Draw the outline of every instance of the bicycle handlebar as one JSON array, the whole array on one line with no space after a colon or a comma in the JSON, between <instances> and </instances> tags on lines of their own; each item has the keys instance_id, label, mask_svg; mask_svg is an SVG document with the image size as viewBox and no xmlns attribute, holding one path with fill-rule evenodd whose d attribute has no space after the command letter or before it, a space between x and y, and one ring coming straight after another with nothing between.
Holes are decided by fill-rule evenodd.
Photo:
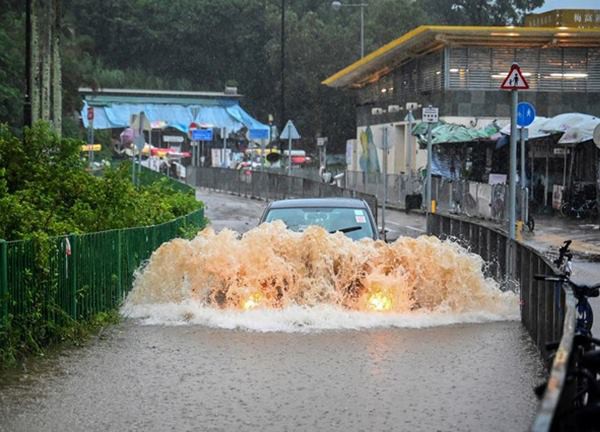
<instances>
[{"instance_id":1,"label":"bicycle handlebar","mask_svg":"<svg viewBox=\"0 0 600 432\"><path fill-rule=\"evenodd\" d=\"M567 240L562 244L564 245L559 248L559 256L554 262L555 265L560 268L563 263L565 256L566 258L569 254L569 249L570 245L572 242L572 240Z\"/></svg>"},{"instance_id":2,"label":"bicycle handlebar","mask_svg":"<svg viewBox=\"0 0 600 432\"><path fill-rule=\"evenodd\" d=\"M591 286L585 285L577 284L570 280L569 276L563 275L546 275L538 274L533 276L535 280L538 280L556 282L568 283L572 288L576 295L581 294L587 297L598 297L600 294L600 283Z\"/></svg>"}]
</instances>

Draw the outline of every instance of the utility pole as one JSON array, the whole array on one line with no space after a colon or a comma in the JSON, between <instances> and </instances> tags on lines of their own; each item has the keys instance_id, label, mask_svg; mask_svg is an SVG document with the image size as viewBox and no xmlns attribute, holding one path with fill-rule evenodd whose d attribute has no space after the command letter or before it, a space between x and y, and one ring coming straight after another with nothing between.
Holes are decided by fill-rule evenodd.
<instances>
[{"instance_id":1,"label":"utility pole","mask_svg":"<svg viewBox=\"0 0 600 432\"><path fill-rule=\"evenodd\" d=\"M32 124L31 90L32 84L31 57L32 53L31 46L31 4L33 0L25 0L25 24L26 28L25 30L26 36L25 41L26 45L25 62L26 88L24 98L24 125L30 127Z\"/></svg>"},{"instance_id":2,"label":"utility pole","mask_svg":"<svg viewBox=\"0 0 600 432\"><path fill-rule=\"evenodd\" d=\"M23 122L25 126L30 126L38 120L42 120L52 123L56 132L60 134L62 121L62 75L60 47L61 42L62 0L25 0L25 88L26 86L23 102Z\"/></svg>"},{"instance_id":3,"label":"utility pole","mask_svg":"<svg viewBox=\"0 0 600 432\"><path fill-rule=\"evenodd\" d=\"M280 123L282 126L282 131L285 120L285 0L281 0L281 38L280 42L281 48L280 56L281 68L281 75L280 79L281 83L280 104Z\"/></svg>"}]
</instances>

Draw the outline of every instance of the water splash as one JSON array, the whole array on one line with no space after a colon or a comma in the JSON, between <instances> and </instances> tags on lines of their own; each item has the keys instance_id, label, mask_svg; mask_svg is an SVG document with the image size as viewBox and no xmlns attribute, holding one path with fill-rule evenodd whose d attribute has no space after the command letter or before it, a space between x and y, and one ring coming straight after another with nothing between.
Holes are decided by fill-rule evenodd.
<instances>
[{"instance_id":1,"label":"water splash","mask_svg":"<svg viewBox=\"0 0 600 432\"><path fill-rule=\"evenodd\" d=\"M493 280L485 278L482 272L483 260L453 242L425 236L416 239L403 237L391 244L367 239L353 241L341 233L329 234L320 227L310 227L302 233L289 231L278 221L270 224L263 224L241 236L235 232L226 229L217 234L210 228L203 230L191 241L176 239L161 246L138 274L133 288L123 309L125 316L141 318L148 324L161 323L173 324L194 323L226 328L244 328L261 331L375 327L384 326L417 327L465 322L514 319L518 318L518 299L514 293L501 292Z\"/></svg>"}]
</instances>

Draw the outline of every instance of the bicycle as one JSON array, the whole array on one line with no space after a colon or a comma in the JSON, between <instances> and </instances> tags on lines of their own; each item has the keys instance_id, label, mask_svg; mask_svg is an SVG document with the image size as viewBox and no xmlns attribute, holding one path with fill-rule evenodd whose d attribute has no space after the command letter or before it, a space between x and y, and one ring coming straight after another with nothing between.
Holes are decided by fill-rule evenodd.
<instances>
[{"instance_id":1,"label":"bicycle","mask_svg":"<svg viewBox=\"0 0 600 432\"><path fill-rule=\"evenodd\" d=\"M535 280L549 281L569 285L576 300L576 320L574 336L568 368L567 376L563 385L563 403L555 414L555 425L561 430L600 430L600 425L597 420L600 416L600 381L598 377L600 373L600 340L593 337L591 331L593 324L593 311L589 303L588 298L600 296L600 284L589 286L574 283L570 278L572 271L572 254L568 251L571 241L567 240L559 250L559 257L553 262L562 273L558 275L534 275ZM547 350L551 351L550 358L554 357L559 347L559 343L554 342L546 345ZM547 386L547 382L535 389L538 398L542 396Z\"/></svg>"},{"instance_id":2,"label":"bicycle","mask_svg":"<svg viewBox=\"0 0 600 432\"><path fill-rule=\"evenodd\" d=\"M560 211L563 216L574 217L578 219L587 218L598 218L598 213L597 202L594 198L594 200L585 200L579 203L575 203L571 201L565 202L561 205Z\"/></svg>"}]
</instances>

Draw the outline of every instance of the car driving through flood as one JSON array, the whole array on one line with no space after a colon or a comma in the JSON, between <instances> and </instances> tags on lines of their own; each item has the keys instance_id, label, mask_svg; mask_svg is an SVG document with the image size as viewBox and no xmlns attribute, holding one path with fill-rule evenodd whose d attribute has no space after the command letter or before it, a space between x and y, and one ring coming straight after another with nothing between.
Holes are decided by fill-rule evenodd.
<instances>
[{"instance_id":1,"label":"car driving through flood","mask_svg":"<svg viewBox=\"0 0 600 432\"><path fill-rule=\"evenodd\" d=\"M288 199L271 202L266 208L259 223L270 222L280 220L284 222L288 229L295 231L302 232L309 226L314 225L321 226L330 233L341 232L356 241L363 238L380 239L376 223L370 208L364 200L349 198L311 198L309 199Z\"/></svg>"}]
</instances>

